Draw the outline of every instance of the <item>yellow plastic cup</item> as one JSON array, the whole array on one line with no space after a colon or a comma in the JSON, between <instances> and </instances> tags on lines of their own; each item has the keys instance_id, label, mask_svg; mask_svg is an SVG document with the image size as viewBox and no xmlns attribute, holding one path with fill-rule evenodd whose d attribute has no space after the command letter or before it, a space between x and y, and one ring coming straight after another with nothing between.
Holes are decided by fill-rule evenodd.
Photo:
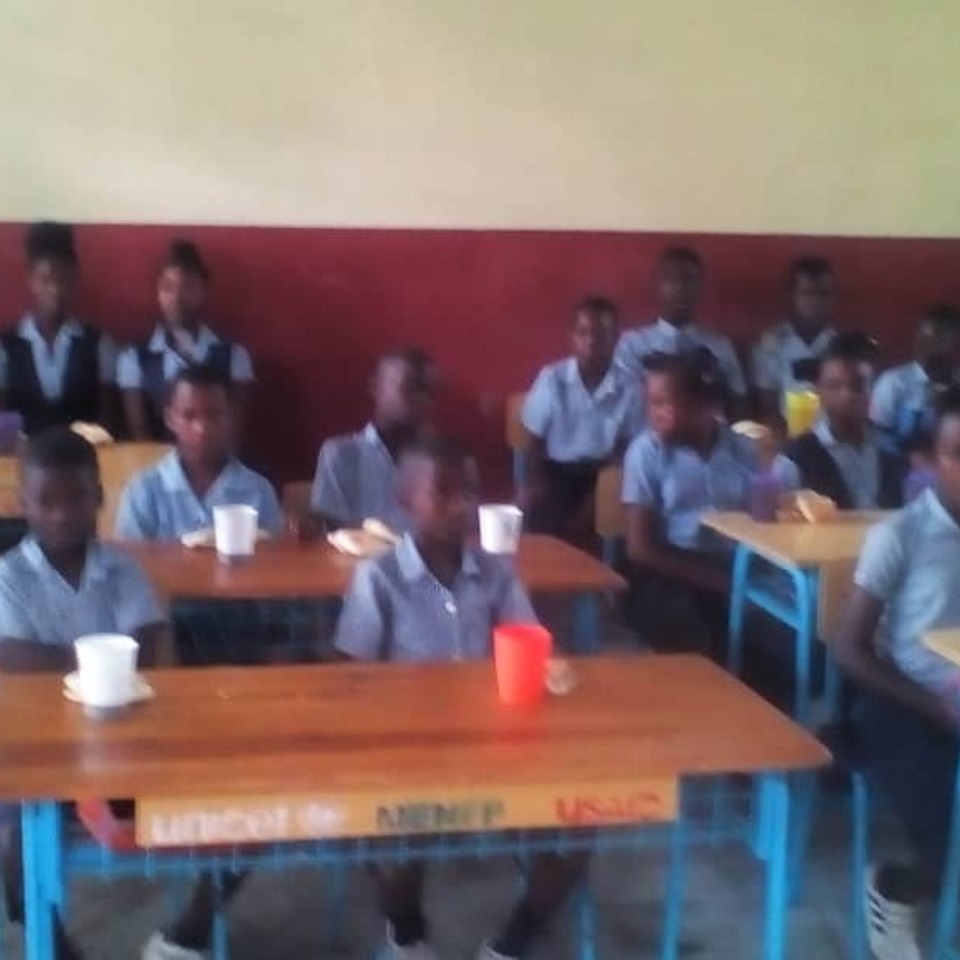
<instances>
[{"instance_id":1,"label":"yellow plastic cup","mask_svg":"<svg viewBox=\"0 0 960 960\"><path fill-rule=\"evenodd\" d=\"M788 433L789 437L795 437L812 429L818 419L820 411L820 398L815 392L807 390L792 390L785 393L785 415Z\"/></svg>"}]
</instances>

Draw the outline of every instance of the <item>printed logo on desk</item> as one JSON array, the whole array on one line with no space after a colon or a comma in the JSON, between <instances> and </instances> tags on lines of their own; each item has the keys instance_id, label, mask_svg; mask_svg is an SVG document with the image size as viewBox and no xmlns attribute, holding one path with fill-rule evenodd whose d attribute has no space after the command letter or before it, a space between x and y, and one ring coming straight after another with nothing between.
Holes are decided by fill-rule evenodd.
<instances>
[{"instance_id":1,"label":"printed logo on desk","mask_svg":"<svg viewBox=\"0 0 960 960\"><path fill-rule=\"evenodd\" d=\"M565 783L541 786L520 786L492 791L435 789L390 796L369 792L361 793L257 797L216 797L141 799L137 801L137 841L142 847L155 848L250 844L330 838L348 838L478 832L538 828L569 828L671 821L677 817L677 781L667 778L606 783Z\"/></svg>"}]
</instances>

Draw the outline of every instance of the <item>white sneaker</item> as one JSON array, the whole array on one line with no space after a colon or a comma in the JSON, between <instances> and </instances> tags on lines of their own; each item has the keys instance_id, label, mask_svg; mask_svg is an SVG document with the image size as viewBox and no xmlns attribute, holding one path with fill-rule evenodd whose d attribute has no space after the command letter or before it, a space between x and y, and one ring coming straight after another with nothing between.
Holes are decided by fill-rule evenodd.
<instances>
[{"instance_id":1,"label":"white sneaker","mask_svg":"<svg viewBox=\"0 0 960 960\"><path fill-rule=\"evenodd\" d=\"M917 938L918 914L917 906L892 900L880 893L876 885L877 866L871 866L868 871L865 886L865 900L866 918L869 946L876 960L922 960Z\"/></svg>"},{"instance_id":2,"label":"white sneaker","mask_svg":"<svg viewBox=\"0 0 960 960\"><path fill-rule=\"evenodd\" d=\"M517 959L500 953L494 950L489 942L483 945L479 950L476 956L476 960L515 960Z\"/></svg>"},{"instance_id":3,"label":"white sneaker","mask_svg":"<svg viewBox=\"0 0 960 960\"><path fill-rule=\"evenodd\" d=\"M439 956L432 946L423 941L418 942L410 945L400 946L394 940L392 929L388 929L388 950L391 960L439 960Z\"/></svg>"},{"instance_id":4,"label":"white sneaker","mask_svg":"<svg viewBox=\"0 0 960 960\"><path fill-rule=\"evenodd\" d=\"M204 960L204 954L200 951L189 949L167 941L163 934L158 931L153 934L144 946L141 956L143 960Z\"/></svg>"}]
</instances>

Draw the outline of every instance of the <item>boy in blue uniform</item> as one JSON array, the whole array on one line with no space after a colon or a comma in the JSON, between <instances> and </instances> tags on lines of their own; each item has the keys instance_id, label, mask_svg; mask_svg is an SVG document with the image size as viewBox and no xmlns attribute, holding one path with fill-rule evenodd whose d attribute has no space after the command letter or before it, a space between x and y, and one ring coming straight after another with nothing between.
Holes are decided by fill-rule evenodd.
<instances>
[{"instance_id":1,"label":"boy in blue uniform","mask_svg":"<svg viewBox=\"0 0 960 960\"><path fill-rule=\"evenodd\" d=\"M960 669L925 647L923 638L931 629L960 627L960 392L955 388L943 397L935 432L935 486L869 532L861 554L845 621L833 645L837 662L860 689L859 726L869 766L898 811L918 859L915 867L874 866L868 879L868 918L871 947L879 960L920 960L916 939L916 905L936 893L944 864L960 741Z\"/></svg>"},{"instance_id":2,"label":"boy in blue uniform","mask_svg":"<svg viewBox=\"0 0 960 960\"><path fill-rule=\"evenodd\" d=\"M386 354L378 361L372 384L374 411L372 421L358 433L332 438L325 442L319 452L311 497L311 512L328 530L360 527L365 519L375 518L399 534L408 528L408 518L396 495L397 460L405 447L423 437L431 428L437 381L437 370L431 358L418 348Z\"/></svg>"},{"instance_id":3,"label":"boy in blue uniform","mask_svg":"<svg viewBox=\"0 0 960 960\"><path fill-rule=\"evenodd\" d=\"M732 342L727 337L699 326L695 320L702 293L704 273L703 263L698 253L690 248L677 247L666 250L660 257L654 279L655 295L659 310L659 318L655 323L624 332L620 337L614 361L633 380L643 380L645 358L654 353L672 354L706 348L716 358L724 378L728 411L732 419L738 419L745 409L747 389L741 365Z\"/></svg>"},{"instance_id":4,"label":"boy in blue uniform","mask_svg":"<svg viewBox=\"0 0 960 960\"><path fill-rule=\"evenodd\" d=\"M618 458L643 425L640 385L612 363L619 332L617 310L609 300L590 296L577 307L571 337L573 356L542 369L525 399L521 420L533 438L526 454L530 488L524 495L529 530L569 536L576 521L591 504L598 472L606 464Z\"/></svg>"},{"instance_id":5,"label":"boy in blue uniform","mask_svg":"<svg viewBox=\"0 0 960 960\"><path fill-rule=\"evenodd\" d=\"M125 349L119 357L117 376L129 432L133 440L165 439L167 435L163 418L168 382L184 367L197 364L212 366L237 386L238 402L244 400L243 392L255 378L249 354L242 346L223 340L202 321L211 274L195 243L180 240L173 242L156 284L160 320L150 338L145 343Z\"/></svg>"},{"instance_id":6,"label":"boy in blue uniform","mask_svg":"<svg viewBox=\"0 0 960 960\"><path fill-rule=\"evenodd\" d=\"M791 440L784 451L799 469L802 485L832 499L843 510L895 509L903 504L905 465L902 458L884 449L879 431L869 420L869 378L862 357L858 335L839 335L833 340L817 363L816 386L821 405L821 418L811 431Z\"/></svg>"},{"instance_id":7,"label":"boy in blue uniform","mask_svg":"<svg viewBox=\"0 0 960 960\"><path fill-rule=\"evenodd\" d=\"M67 672L75 668L74 639L88 633L117 632L134 636L140 644L139 664L149 667L166 628L166 617L143 573L129 556L96 540L96 521L102 498L96 453L85 440L65 428L54 428L31 439L24 456L21 477L22 503L30 534L22 543L0 559L0 669L4 672ZM4 883L11 920L23 922L22 865L18 825L14 823L4 850ZM56 927L56 960L80 957L58 920Z\"/></svg>"},{"instance_id":8,"label":"boy in blue uniform","mask_svg":"<svg viewBox=\"0 0 960 960\"><path fill-rule=\"evenodd\" d=\"M359 567L344 604L335 639L337 650L349 659L425 662L486 658L491 654L493 626L506 622L536 622L532 607L511 566L466 544L474 504L471 468L462 448L448 441L435 440L410 447L401 459L398 494L410 518L410 531L393 551ZM562 857L541 855L533 859L527 891L498 937L480 949L477 960L509 960L524 957L586 869L587 854ZM422 909L423 864L415 863L378 868L375 874L389 929L391 956L397 960L436 960Z\"/></svg>"},{"instance_id":9,"label":"boy in blue uniform","mask_svg":"<svg viewBox=\"0 0 960 960\"><path fill-rule=\"evenodd\" d=\"M109 430L115 430L116 408L116 348L108 336L78 321L71 315L79 265L71 226L65 224L42 222L28 227L24 245L28 263L32 308L16 329L0 337L0 386L6 407L21 414L27 435L76 421L101 423Z\"/></svg>"},{"instance_id":10,"label":"boy in blue uniform","mask_svg":"<svg viewBox=\"0 0 960 960\"><path fill-rule=\"evenodd\" d=\"M780 419L784 394L790 390L812 390L817 374L817 360L828 347L836 334L832 327L833 311L836 298L836 280L832 265L824 257L808 256L797 260L791 265L789 274L790 310L788 319L764 333L753 351L753 375L761 418L773 421Z\"/></svg>"},{"instance_id":11,"label":"boy in blue uniform","mask_svg":"<svg viewBox=\"0 0 960 960\"><path fill-rule=\"evenodd\" d=\"M710 353L702 350L684 354L656 354L646 360L646 400L648 428L633 441L625 455L622 501L627 509L627 554L638 575L637 588L638 616L642 634L656 647L675 649L680 645L702 651L717 651L725 636L732 552L730 542L699 525L706 510L745 510L748 504L752 475L770 468L783 491L797 488L797 471L793 464L730 430L719 418L724 392L720 370Z\"/></svg>"},{"instance_id":12,"label":"boy in blue uniform","mask_svg":"<svg viewBox=\"0 0 960 960\"><path fill-rule=\"evenodd\" d=\"M191 366L178 371L170 385L165 417L167 428L175 440L176 448L151 467L132 478L123 492L116 519L116 534L120 539L141 540L171 540L213 525L213 508L218 505L243 504L257 508L260 527L272 535L282 533L283 517L275 492L268 480L244 466L234 455L237 428L233 386L226 375L211 367Z\"/></svg>"},{"instance_id":13,"label":"boy in blue uniform","mask_svg":"<svg viewBox=\"0 0 960 960\"><path fill-rule=\"evenodd\" d=\"M957 382L960 365L960 311L950 305L939 305L929 309L922 318L916 335L914 360L886 371L877 378L872 394L870 416L874 423L883 430L890 448L901 453L914 436L931 433L938 396Z\"/></svg>"}]
</instances>

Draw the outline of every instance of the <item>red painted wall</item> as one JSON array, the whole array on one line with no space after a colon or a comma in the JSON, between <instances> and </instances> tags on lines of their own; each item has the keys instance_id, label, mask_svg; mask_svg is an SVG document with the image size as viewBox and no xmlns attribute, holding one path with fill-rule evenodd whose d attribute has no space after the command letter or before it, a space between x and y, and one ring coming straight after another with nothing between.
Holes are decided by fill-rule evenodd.
<instances>
[{"instance_id":1,"label":"red painted wall","mask_svg":"<svg viewBox=\"0 0 960 960\"><path fill-rule=\"evenodd\" d=\"M649 279L652 264L662 247L678 238L663 235L579 232L368 230L91 225L78 228L78 243L82 260L81 315L124 340L142 337L152 326L155 271L172 236L191 236L201 244L215 272L210 318L215 329L251 348L259 378L246 441L250 457L279 481L309 476L318 445L327 434L354 428L366 418L366 381L373 359L386 348L421 344L435 354L446 377L440 419L474 445L491 486L503 484L509 460L503 446L503 397L525 386L541 364L563 353L570 308L586 292L600 292L615 298L629 322L650 318ZM830 238L706 235L681 238L701 250L710 273L703 318L744 344L781 312L784 270L793 257L816 250L834 260L841 280L841 324L870 330L880 337L887 358L896 359L907 351L916 314L926 303L960 299L960 240ZM0 224L0 319L13 322L25 304L19 224Z\"/></svg>"}]
</instances>

